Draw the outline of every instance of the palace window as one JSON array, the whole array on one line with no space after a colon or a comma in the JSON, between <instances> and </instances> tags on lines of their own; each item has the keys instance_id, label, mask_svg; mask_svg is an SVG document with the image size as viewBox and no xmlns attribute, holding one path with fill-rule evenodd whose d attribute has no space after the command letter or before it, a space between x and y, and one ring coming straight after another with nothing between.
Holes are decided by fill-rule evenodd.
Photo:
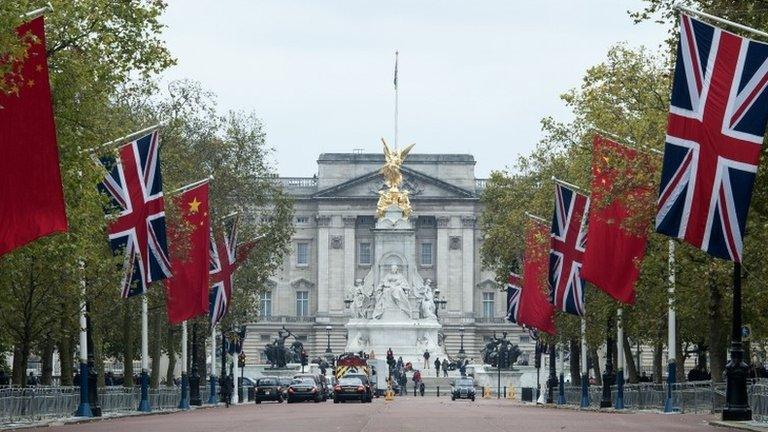
<instances>
[{"instance_id":1,"label":"palace window","mask_svg":"<svg viewBox=\"0 0 768 432\"><path fill-rule=\"evenodd\" d=\"M372 261L372 256L371 243L366 241L366 242L359 242L358 261L359 265L363 266L367 266L371 265Z\"/></svg>"},{"instance_id":2,"label":"palace window","mask_svg":"<svg viewBox=\"0 0 768 432\"><path fill-rule=\"evenodd\" d=\"M259 312L261 317L272 317L272 291L264 291L259 296L259 303L260 307Z\"/></svg>"},{"instance_id":3,"label":"palace window","mask_svg":"<svg viewBox=\"0 0 768 432\"><path fill-rule=\"evenodd\" d=\"M296 315L300 317L309 316L309 291L296 291Z\"/></svg>"},{"instance_id":4,"label":"palace window","mask_svg":"<svg viewBox=\"0 0 768 432\"><path fill-rule=\"evenodd\" d=\"M297 266L308 266L309 262L309 242L298 242L296 250L296 260Z\"/></svg>"},{"instance_id":5,"label":"palace window","mask_svg":"<svg viewBox=\"0 0 768 432\"><path fill-rule=\"evenodd\" d=\"M296 218L296 223L299 224L308 224L309 222L309 218L306 216L300 216Z\"/></svg>"},{"instance_id":6,"label":"palace window","mask_svg":"<svg viewBox=\"0 0 768 432\"><path fill-rule=\"evenodd\" d=\"M495 303L494 296L494 292L484 292L482 297L483 311L483 318L493 318L494 316Z\"/></svg>"},{"instance_id":7,"label":"palace window","mask_svg":"<svg viewBox=\"0 0 768 432\"><path fill-rule=\"evenodd\" d=\"M421 242L420 258L420 262L422 266L433 266L433 246L431 242Z\"/></svg>"},{"instance_id":8,"label":"palace window","mask_svg":"<svg viewBox=\"0 0 768 432\"><path fill-rule=\"evenodd\" d=\"M530 337L528 336L521 335L519 338L519 343L523 344L524 342L525 344L530 343Z\"/></svg>"}]
</instances>

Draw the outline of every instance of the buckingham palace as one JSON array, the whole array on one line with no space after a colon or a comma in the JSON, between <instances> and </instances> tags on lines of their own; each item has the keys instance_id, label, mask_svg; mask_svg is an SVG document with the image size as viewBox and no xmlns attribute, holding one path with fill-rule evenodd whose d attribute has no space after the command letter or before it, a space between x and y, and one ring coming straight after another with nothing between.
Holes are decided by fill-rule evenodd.
<instances>
[{"instance_id":1,"label":"buckingham palace","mask_svg":"<svg viewBox=\"0 0 768 432\"><path fill-rule=\"evenodd\" d=\"M258 319L249 325L244 349L248 358L266 362L263 347L275 338L279 329L285 326L308 348L311 358L325 353L329 343L332 352L338 354L345 350L348 336L345 325L349 320L349 290L370 271L375 254L374 229L376 221L376 201L385 185L380 170L385 160L383 154L356 153L323 153L318 157L316 174L309 177L278 178L285 190L294 200L295 233L291 241L291 251L260 297ZM413 212L410 217L415 237L415 252L418 275L434 284L438 318L442 328L440 343L450 357L456 356L463 342L466 357L480 360L480 349L494 334L506 331L511 342L518 344L523 352L522 361L530 355L534 345L527 332L504 320L506 296L490 271L481 268L480 250L483 236L476 223L483 209L479 198L486 181L475 177L475 158L467 154L410 154L402 166L403 186L409 193Z\"/></svg>"}]
</instances>

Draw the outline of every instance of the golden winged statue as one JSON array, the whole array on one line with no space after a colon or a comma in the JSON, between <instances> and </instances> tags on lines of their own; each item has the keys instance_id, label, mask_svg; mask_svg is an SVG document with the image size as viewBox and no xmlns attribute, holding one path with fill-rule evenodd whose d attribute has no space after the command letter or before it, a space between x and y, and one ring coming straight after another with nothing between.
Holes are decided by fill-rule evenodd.
<instances>
[{"instance_id":1,"label":"golden winged statue","mask_svg":"<svg viewBox=\"0 0 768 432\"><path fill-rule=\"evenodd\" d=\"M408 195L409 191L400 189L403 179L401 171L401 167L408 154L415 144L412 144L402 149L398 149L392 150L383 138L381 138L384 147L385 163L381 170L386 185L388 189L384 191L379 191L379 199L377 205L377 211L378 217L382 217L389 206L395 205L401 209L404 218L408 218L412 211Z\"/></svg>"}]
</instances>

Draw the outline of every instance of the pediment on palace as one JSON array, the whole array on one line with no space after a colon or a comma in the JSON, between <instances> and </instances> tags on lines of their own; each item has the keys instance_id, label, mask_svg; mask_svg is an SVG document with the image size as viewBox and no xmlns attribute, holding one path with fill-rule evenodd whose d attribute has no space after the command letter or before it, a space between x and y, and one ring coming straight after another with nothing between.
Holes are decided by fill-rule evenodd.
<instances>
[{"instance_id":1,"label":"pediment on palace","mask_svg":"<svg viewBox=\"0 0 768 432\"><path fill-rule=\"evenodd\" d=\"M410 168L402 167L403 179L403 189L409 190L412 199L427 198L451 198L470 199L477 198L477 194L472 191L462 188ZM322 199L355 198L378 198L378 191L385 189L384 179L377 170L364 175L354 178L335 186L319 191L312 197Z\"/></svg>"}]
</instances>

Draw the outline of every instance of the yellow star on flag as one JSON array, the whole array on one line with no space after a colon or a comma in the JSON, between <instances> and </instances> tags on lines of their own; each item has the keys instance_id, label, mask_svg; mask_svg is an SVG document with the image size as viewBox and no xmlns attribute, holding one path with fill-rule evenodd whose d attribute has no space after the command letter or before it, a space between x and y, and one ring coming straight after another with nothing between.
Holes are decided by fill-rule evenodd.
<instances>
[{"instance_id":1,"label":"yellow star on flag","mask_svg":"<svg viewBox=\"0 0 768 432\"><path fill-rule=\"evenodd\" d=\"M192 213L198 213L201 202L196 199L198 198L194 197L192 201L188 203L189 207L189 212Z\"/></svg>"}]
</instances>

